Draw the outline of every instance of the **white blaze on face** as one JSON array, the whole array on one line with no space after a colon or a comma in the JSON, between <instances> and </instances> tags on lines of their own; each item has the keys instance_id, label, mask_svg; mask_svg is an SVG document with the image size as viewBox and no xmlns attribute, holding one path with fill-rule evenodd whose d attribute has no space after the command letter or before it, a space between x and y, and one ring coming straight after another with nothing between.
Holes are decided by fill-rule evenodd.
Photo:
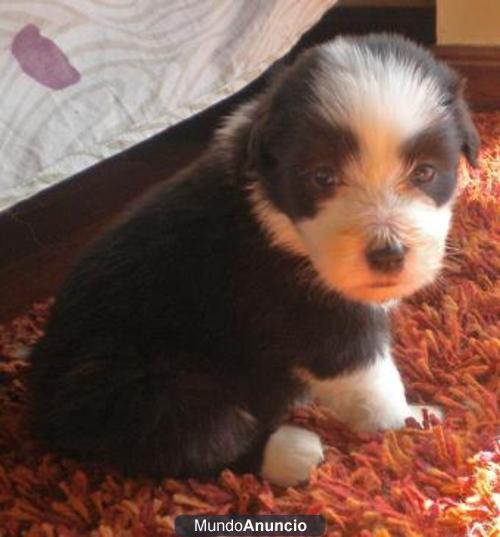
<instances>
[{"instance_id":1,"label":"white blaze on face","mask_svg":"<svg viewBox=\"0 0 500 537\"><path fill-rule=\"evenodd\" d=\"M451 203L438 208L432 200L408 185L406 178L409 171L400 154L402 144L445 116L445 112L437 83L410 62L393 56L379 57L353 43L340 39L323 48L321 68L311 88L315 95L317 111L334 124L349 128L358 139L359 154L344 168L342 178L345 183L334 198L326 202L314 217L297 224L297 228L314 265L325 283L351 298L379 302L406 295L431 282L440 268L451 214ZM370 239L396 238L409 248L403 271L396 276L375 275L368 267L364 253Z\"/></svg>"},{"instance_id":2,"label":"white blaze on face","mask_svg":"<svg viewBox=\"0 0 500 537\"><path fill-rule=\"evenodd\" d=\"M378 56L365 47L354 42L339 38L321 48L320 68L312 88L322 115L330 119L336 124L341 122L359 134L369 147L382 152L390 147L394 142L409 138L422 130L445 112L438 82L426 74L411 60L393 55Z\"/></svg>"}]
</instances>

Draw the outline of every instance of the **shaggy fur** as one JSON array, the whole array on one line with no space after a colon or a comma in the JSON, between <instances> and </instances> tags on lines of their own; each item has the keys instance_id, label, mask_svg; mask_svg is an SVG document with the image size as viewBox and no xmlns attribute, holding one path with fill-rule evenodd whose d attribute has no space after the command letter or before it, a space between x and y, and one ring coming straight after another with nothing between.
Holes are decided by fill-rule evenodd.
<instances>
[{"instance_id":1,"label":"shaggy fur","mask_svg":"<svg viewBox=\"0 0 500 537\"><path fill-rule=\"evenodd\" d=\"M328 393L334 408L349 408L340 417L355 429L401 427L406 417L418 415L407 404L402 384L389 352L390 336L385 302L410 293L432 281L441 267L460 151L475 161L478 142L454 75L417 46L393 36L339 40L312 50L280 74L266 93L235 114L206 155L88 249L59 292L45 334L32 355L33 411L37 433L51 449L109 463L129 473L160 477L211 476L226 467L244 471L262 469L262 476L284 486L302 481L322 456L317 435L281 426L293 401L317 381L346 379L351 388ZM418 166L432 164L433 176L422 183ZM373 270L372 258L392 258ZM392 261L399 256L397 272Z\"/></svg>"}]
</instances>

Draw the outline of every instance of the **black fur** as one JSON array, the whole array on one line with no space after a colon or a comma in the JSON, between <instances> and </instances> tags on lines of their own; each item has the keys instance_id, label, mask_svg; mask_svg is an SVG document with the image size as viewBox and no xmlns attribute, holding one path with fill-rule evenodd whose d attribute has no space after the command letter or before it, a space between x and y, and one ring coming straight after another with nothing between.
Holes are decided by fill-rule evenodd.
<instances>
[{"instance_id":1,"label":"black fur","mask_svg":"<svg viewBox=\"0 0 500 537\"><path fill-rule=\"evenodd\" d=\"M244 127L236 136L233 156L217 147L88 249L59 292L45 334L32 355L33 418L36 432L48 447L74 456L89 457L115 466L128 473L152 476L208 476L229 465L239 470L257 470L264 441L286 416L289 406L304 388L293 373L295 367L304 367L319 377L330 377L366 364L381 350L388 337L388 322L384 310L345 300L337 295L316 290L307 275L314 272L307 259L273 248L253 215L246 188L257 176L274 204L297 219L314 213L318 198L291 173L312 154L312 146L299 137L304 128L314 128L315 162L322 159L321 150L334 139L338 161L358 149L348 130L328 127L317 118L306 117L303 108L307 82L315 66L312 52L279 78L287 83L278 108L273 99L274 90L264 96L255 125ZM285 138L272 139L272 130L284 121L294 125ZM272 184L270 171L278 168L283 172L280 185Z\"/></svg>"},{"instance_id":2,"label":"black fur","mask_svg":"<svg viewBox=\"0 0 500 537\"><path fill-rule=\"evenodd\" d=\"M284 418L288 407L301 388L291 372L296 365L309 368L320 376L330 376L368 361L378 349L386 329L384 316L366 306L348 303L338 298L328 301L318 300L302 280L303 261L272 248L255 222L242 188L233 186L221 162L208 158L194 167L182 179L169 186L126 222L106 235L89 250L66 281L57 298L46 333L33 355L34 412L38 431L51 448L107 461L129 472L155 476L208 475L245 457Z\"/></svg>"},{"instance_id":3,"label":"black fur","mask_svg":"<svg viewBox=\"0 0 500 537\"><path fill-rule=\"evenodd\" d=\"M424 162L432 165L436 171L436 178L431 182L418 185L418 188L434 201L437 207L449 201L453 195L456 188L457 180L456 170L459 162L461 146L459 131L453 127L452 118L431 127L417 135L406 143L402 149L402 157L409 162Z\"/></svg>"}]
</instances>

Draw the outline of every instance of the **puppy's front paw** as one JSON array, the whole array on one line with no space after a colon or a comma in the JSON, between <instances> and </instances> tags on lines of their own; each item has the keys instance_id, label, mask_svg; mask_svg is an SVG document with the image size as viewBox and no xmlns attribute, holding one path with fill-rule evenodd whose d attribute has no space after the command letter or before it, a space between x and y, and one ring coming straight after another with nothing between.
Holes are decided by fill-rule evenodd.
<instances>
[{"instance_id":1,"label":"puppy's front paw","mask_svg":"<svg viewBox=\"0 0 500 537\"><path fill-rule=\"evenodd\" d=\"M374 432L378 430L395 430L403 428L408 418L412 418L422 425L424 421L424 410L430 415L433 415L441 421L444 417L444 413L440 407L429 405L409 405L405 403L404 405L383 406L378 408L375 405L370 408L362 407L365 412L359 412L353 416L353 423L351 426L355 431L364 433L367 432Z\"/></svg>"},{"instance_id":2,"label":"puppy's front paw","mask_svg":"<svg viewBox=\"0 0 500 537\"><path fill-rule=\"evenodd\" d=\"M273 484L284 486L293 486L307 481L311 470L323 460L323 450L319 435L302 428L290 425L283 425L270 436L264 450L261 476Z\"/></svg>"},{"instance_id":3,"label":"puppy's front paw","mask_svg":"<svg viewBox=\"0 0 500 537\"><path fill-rule=\"evenodd\" d=\"M424 419L424 412L426 411L429 415L433 415L441 421L444 419L444 412L442 408L438 406L432 405L408 405L410 412L407 418L414 418L418 423L422 424Z\"/></svg>"}]
</instances>

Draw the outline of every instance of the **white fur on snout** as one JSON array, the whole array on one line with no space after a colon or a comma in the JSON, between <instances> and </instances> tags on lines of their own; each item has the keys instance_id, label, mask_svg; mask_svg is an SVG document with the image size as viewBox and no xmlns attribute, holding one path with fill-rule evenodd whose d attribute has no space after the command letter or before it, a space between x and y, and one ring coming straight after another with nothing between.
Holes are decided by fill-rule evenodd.
<instances>
[{"instance_id":1,"label":"white fur on snout","mask_svg":"<svg viewBox=\"0 0 500 537\"><path fill-rule=\"evenodd\" d=\"M315 467L323 460L323 450L319 436L311 431L292 425L282 425L270 437L264 449L263 462L261 469L261 476L273 484L281 486L294 486L308 481L310 472Z\"/></svg>"},{"instance_id":2,"label":"white fur on snout","mask_svg":"<svg viewBox=\"0 0 500 537\"><path fill-rule=\"evenodd\" d=\"M284 214L273 207L263 194L259 184L253 185L249 195L255 216L269 235L270 243L303 257L308 257L317 271L318 281L326 288L330 288L357 300L379 303L406 296L433 281L441 266L445 248L445 242L451 217L451 202L440 207L418 196L400 196L387 193L378 199L375 193L369 194L360 187L352 189L346 196L342 193L325 204L314 217L295 224ZM363 255L370 237L380 235L395 237L409 247L404 270L397 285L391 288L371 289L368 284L374 279Z\"/></svg>"},{"instance_id":3,"label":"white fur on snout","mask_svg":"<svg viewBox=\"0 0 500 537\"><path fill-rule=\"evenodd\" d=\"M326 203L314 217L297 223L297 229L322 282L349 298L370 302L381 302L406 296L433 281L440 269L445 249L445 242L451 218L451 203L437 208L431 200L424 199L421 195L411 192L401 194L391 193L389 184L379 193L360 186L346 187L346 191ZM390 287L372 287L376 281L385 277L374 274L367 263L365 252L368 243L375 238L397 239L408 248L403 272L392 278L396 282Z\"/></svg>"}]
</instances>

